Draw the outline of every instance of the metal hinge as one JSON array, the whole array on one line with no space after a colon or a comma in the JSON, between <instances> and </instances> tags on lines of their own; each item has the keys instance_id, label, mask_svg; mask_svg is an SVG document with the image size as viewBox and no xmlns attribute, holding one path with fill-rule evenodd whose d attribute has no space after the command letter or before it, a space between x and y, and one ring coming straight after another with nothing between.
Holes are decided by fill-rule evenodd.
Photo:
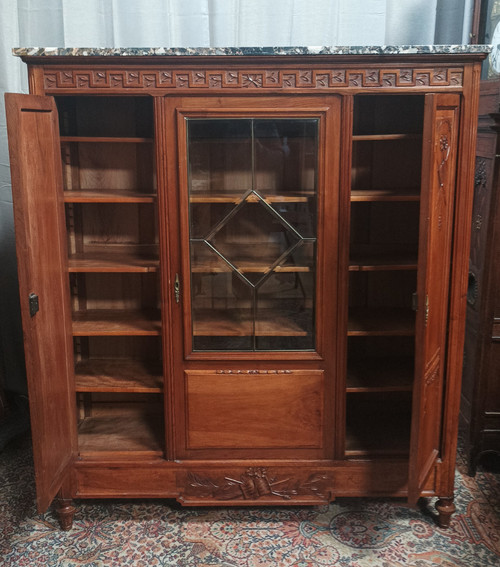
<instances>
[{"instance_id":1,"label":"metal hinge","mask_svg":"<svg viewBox=\"0 0 500 567\"><path fill-rule=\"evenodd\" d=\"M39 300L38 296L34 293L30 293L28 298L29 300L29 312L31 317L33 317L39 310Z\"/></svg>"},{"instance_id":2,"label":"metal hinge","mask_svg":"<svg viewBox=\"0 0 500 567\"><path fill-rule=\"evenodd\" d=\"M425 326L427 326L429 315L429 300L428 295L426 295L425 302Z\"/></svg>"}]
</instances>

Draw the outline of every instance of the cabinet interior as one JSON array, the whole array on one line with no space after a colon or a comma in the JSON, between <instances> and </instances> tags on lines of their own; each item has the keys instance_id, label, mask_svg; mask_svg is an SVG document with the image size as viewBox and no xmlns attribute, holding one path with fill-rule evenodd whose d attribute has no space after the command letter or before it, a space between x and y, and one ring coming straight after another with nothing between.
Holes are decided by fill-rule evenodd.
<instances>
[{"instance_id":1,"label":"cabinet interior","mask_svg":"<svg viewBox=\"0 0 500 567\"><path fill-rule=\"evenodd\" d=\"M75 385L78 413L78 448L81 456L93 458L124 454L126 458L164 456L163 387L160 271L156 198L156 171L154 151L154 121L152 97L72 97L55 97L59 114L64 196L67 232L69 282L72 302L75 367Z\"/></svg>"},{"instance_id":2,"label":"cabinet interior","mask_svg":"<svg viewBox=\"0 0 500 567\"><path fill-rule=\"evenodd\" d=\"M356 95L354 99L350 213L346 395L346 433L345 454L348 459L371 454L408 454L409 448L411 401L415 363L415 307L419 250L420 196L424 100L422 96L393 95Z\"/></svg>"},{"instance_id":3,"label":"cabinet interior","mask_svg":"<svg viewBox=\"0 0 500 567\"><path fill-rule=\"evenodd\" d=\"M59 113L67 232L69 281L72 303L80 454L92 457L114 454L164 456L161 282L162 265L157 248L159 244L153 107L151 97L98 97L56 96ZM316 118L264 118L188 119L187 160L192 348L198 352L239 352L277 351L282 353L314 350L318 283L317 256L319 128ZM354 95L349 234L340 241L350 243L346 297L337 299L348 303L346 363L346 389L345 456L408 454L415 347L414 296L417 284L423 116L423 95Z\"/></svg>"}]
</instances>

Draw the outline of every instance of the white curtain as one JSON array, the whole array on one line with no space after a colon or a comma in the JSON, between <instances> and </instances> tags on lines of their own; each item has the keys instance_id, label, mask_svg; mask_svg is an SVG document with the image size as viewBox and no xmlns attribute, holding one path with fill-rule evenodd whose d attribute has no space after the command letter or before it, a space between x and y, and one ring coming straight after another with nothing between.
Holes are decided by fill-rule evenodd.
<instances>
[{"instance_id":1,"label":"white curtain","mask_svg":"<svg viewBox=\"0 0 500 567\"><path fill-rule=\"evenodd\" d=\"M473 0L68 0L0 0L0 91L27 92L26 67L10 53L14 46L119 47L171 46L180 47L223 46L356 45L467 43ZM0 103L0 378L3 370L5 384L8 389L24 391L22 344L19 315L10 182L3 94Z\"/></svg>"}]
</instances>

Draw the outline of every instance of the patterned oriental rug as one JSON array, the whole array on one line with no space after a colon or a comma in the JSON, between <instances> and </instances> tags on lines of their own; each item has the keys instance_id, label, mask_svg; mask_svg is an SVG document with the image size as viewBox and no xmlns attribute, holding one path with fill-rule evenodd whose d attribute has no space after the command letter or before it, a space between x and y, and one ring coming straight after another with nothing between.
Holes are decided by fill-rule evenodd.
<instances>
[{"instance_id":1,"label":"patterned oriental rug","mask_svg":"<svg viewBox=\"0 0 500 567\"><path fill-rule=\"evenodd\" d=\"M310 508L247 508L183 509L164 501L79 501L73 531L62 532L52 512L37 516L34 503L34 485L30 440L26 436L9 444L0 455L0 566L5 567L39 566L88 567L129 566L210 567L398 567L473 567L500 566L500 474L480 469L474 479L467 476L465 462L460 454L456 479L456 512L449 530L438 529L433 520L433 500L425 501L421 510L413 509L392 500L340 499L329 506Z\"/></svg>"}]
</instances>

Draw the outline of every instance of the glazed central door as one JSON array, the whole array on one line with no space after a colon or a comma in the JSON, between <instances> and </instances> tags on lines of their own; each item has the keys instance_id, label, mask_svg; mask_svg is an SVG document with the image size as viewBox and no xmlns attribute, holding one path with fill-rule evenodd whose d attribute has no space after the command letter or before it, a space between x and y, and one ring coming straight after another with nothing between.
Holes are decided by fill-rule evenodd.
<instances>
[{"instance_id":1,"label":"glazed central door","mask_svg":"<svg viewBox=\"0 0 500 567\"><path fill-rule=\"evenodd\" d=\"M174 309L183 330L182 342L174 351L176 412L186 427L178 433L176 455L208 457L230 450L234 455L308 455L316 457L332 454L333 358L337 252L336 243L339 165L340 103L336 97L314 99L305 97L292 102L282 99L234 100L183 99L175 113L179 159L180 259L172 271Z\"/></svg>"},{"instance_id":2,"label":"glazed central door","mask_svg":"<svg viewBox=\"0 0 500 567\"><path fill-rule=\"evenodd\" d=\"M187 118L187 141L188 169L191 338L193 351L242 351L246 352L308 350L315 349L314 321L315 305L319 120L315 118L274 118Z\"/></svg>"}]
</instances>

